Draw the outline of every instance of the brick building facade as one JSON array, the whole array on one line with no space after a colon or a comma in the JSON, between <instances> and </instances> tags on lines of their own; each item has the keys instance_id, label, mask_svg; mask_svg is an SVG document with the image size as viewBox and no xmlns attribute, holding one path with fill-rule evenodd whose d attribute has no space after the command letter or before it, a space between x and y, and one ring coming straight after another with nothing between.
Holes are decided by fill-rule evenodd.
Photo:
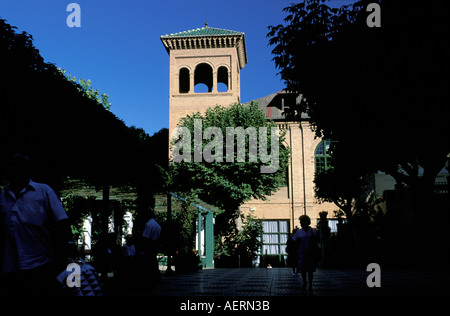
<instances>
[{"instance_id":1,"label":"brick building facade","mask_svg":"<svg viewBox=\"0 0 450 316\"><path fill-rule=\"evenodd\" d=\"M205 27L187 31L161 36L161 40L170 57L170 95L169 134L170 136L181 118L198 111L203 112L209 107L220 105L226 106L240 101L240 72L247 62L244 33L214 28L205 25ZM326 149L321 139L316 138L306 115L299 121L288 121L282 114L285 108L299 101L300 96L296 94L280 91L256 100L260 109L282 129L286 130L286 144L290 147L292 152L287 174L286 185L282 187L265 201L255 200L250 201L241 206L241 211L245 214L251 213L263 222L264 229L262 254L284 256L286 242L289 234L299 224L298 217L304 213L312 218L312 226L316 226L319 211L328 211L329 217L333 217L333 211L338 208L331 203L318 204L314 196L314 186L313 182L318 150L322 155L326 155ZM204 90L197 90L200 85L204 85Z\"/></svg>"}]
</instances>

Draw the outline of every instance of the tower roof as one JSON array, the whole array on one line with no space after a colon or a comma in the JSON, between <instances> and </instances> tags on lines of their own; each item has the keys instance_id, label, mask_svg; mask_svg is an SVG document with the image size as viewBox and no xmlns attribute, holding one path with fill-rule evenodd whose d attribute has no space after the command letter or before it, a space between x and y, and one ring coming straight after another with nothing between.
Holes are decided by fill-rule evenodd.
<instances>
[{"instance_id":1,"label":"tower roof","mask_svg":"<svg viewBox=\"0 0 450 316\"><path fill-rule=\"evenodd\" d=\"M247 58L244 33L225 29L210 27L206 24L204 27L180 32L163 35L160 38L168 53L172 50L193 49L227 48L234 47L237 49L239 60L239 65L241 69L247 64Z\"/></svg>"},{"instance_id":2,"label":"tower roof","mask_svg":"<svg viewBox=\"0 0 450 316\"><path fill-rule=\"evenodd\" d=\"M162 40L164 38L174 38L187 37L210 36L217 36L244 35L244 33L235 31L205 26L205 27L174 33L168 34L161 36Z\"/></svg>"}]
</instances>

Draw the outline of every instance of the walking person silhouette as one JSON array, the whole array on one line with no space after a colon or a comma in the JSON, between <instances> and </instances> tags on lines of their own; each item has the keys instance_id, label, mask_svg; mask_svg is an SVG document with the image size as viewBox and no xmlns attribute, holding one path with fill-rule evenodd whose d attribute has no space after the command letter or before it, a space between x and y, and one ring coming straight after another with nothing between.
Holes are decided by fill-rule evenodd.
<instances>
[{"instance_id":1,"label":"walking person silhouette","mask_svg":"<svg viewBox=\"0 0 450 316\"><path fill-rule=\"evenodd\" d=\"M292 238L298 246L298 270L302 277L302 289L305 290L309 281L309 290L312 291L313 273L316 271L317 259L316 251L318 242L318 233L316 229L310 227L311 222L310 217L306 215L303 215L299 217L301 228L296 232ZM308 275L308 281L306 280Z\"/></svg>"}]
</instances>

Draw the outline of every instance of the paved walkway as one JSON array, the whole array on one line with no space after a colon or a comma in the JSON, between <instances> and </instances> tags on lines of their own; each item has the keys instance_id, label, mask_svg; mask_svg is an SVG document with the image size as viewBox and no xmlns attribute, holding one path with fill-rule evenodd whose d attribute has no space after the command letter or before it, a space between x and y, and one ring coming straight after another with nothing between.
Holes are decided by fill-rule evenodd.
<instances>
[{"instance_id":1,"label":"paved walkway","mask_svg":"<svg viewBox=\"0 0 450 316\"><path fill-rule=\"evenodd\" d=\"M160 282L146 286L140 290L128 290L124 289L112 291L111 294L141 296L183 296L187 297L204 296L314 296L352 296L381 295L450 295L450 272L439 271L389 269L381 269L381 287L371 289L367 285L366 280L370 273L363 270L342 270L318 269L314 275L313 292L301 289L301 277L293 276L290 268L274 268L270 269L258 268L242 268L240 269L207 269L192 273L185 274L163 275Z\"/></svg>"}]
</instances>

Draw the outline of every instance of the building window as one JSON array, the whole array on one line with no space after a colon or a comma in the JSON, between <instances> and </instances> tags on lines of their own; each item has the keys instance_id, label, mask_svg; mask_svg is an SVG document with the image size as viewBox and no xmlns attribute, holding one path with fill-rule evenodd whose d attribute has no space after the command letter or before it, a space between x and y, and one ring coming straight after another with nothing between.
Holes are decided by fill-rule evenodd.
<instances>
[{"instance_id":1,"label":"building window","mask_svg":"<svg viewBox=\"0 0 450 316\"><path fill-rule=\"evenodd\" d=\"M212 92L213 88L213 71L212 67L208 64L204 63L200 63L202 64L197 65L194 72L194 92L197 93Z\"/></svg>"},{"instance_id":2,"label":"building window","mask_svg":"<svg viewBox=\"0 0 450 316\"><path fill-rule=\"evenodd\" d=\"M218 92L227 92L229 88L228 77L228 69L224 66L222 66L218 68L217 77L217 84L218 82L217 88Z\"/></svg>"},{"instance_id":3,"label":"building window","mask_svg":"<svg viewBox=\"0 0 450 316\"><path fill-rule=\"evenodd\" d=\"M277 264L283 265L286 261L287 255L286 250L285 250L287 241L289 237L289 220L267 220L263 222L262 246L260 250L259 257L256 263L259 264L264 263L264 259L260 256L266 256L266 258L272 265Z\"/></svg>"},{"instance_id":4,"label":"building window","mask_svg":"<svg viewBox=\"0 0 450 316\"><path fill-rule=\"evenodd\" d=\"M325 170L329 169L332 165L332 159L330 153L330 146L333 141L328 140L324 140L319 143L315 150L315 171L316 173L325 171Z\"/></svg>"},{"instance_id":5,"label":"building window","mask_svg":"<svg viewBox=\"0 0 450 316\"><path fill-rule=\"evenodd\" d=\"M339 219L337 218L329 218L327 219L328 223L328 227L330 228L330 233L335 234L338 232ZM342 223L345 224L347 223L347 221L346 219L342 219ZM317 225L319 225L319 218L317 218Z\"/></svg>"},{"instance_id":6,"label":"building window","mask_svg":"<svg viewBox=\"0 0 450 316\"><path fill-rule=\"evenodd\" d=\"M190 73L188 68L181 68L179 72L179 93L188 93L190 90Z\"/></svg>"}]
</instances>

